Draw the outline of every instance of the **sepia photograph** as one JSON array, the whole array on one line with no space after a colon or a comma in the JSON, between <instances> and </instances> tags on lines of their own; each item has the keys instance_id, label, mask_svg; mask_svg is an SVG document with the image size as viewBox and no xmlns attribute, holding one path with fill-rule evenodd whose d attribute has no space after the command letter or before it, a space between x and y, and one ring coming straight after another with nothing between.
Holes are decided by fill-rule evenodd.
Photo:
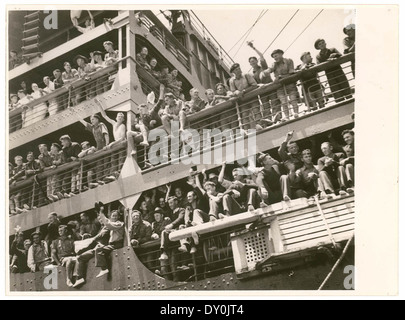
<instances>
[{"instance_id":1,"label":"sepia photograph","mask_svg":"<svg viewBox=\"0 0 405 320\"><path fill-rule=\"evenodd\" d=\"M356 36L359 29L356 6L188 6L127 8L123 5L106 11L98 5L51 7L21 6L7 7L7 119L8 183L6 195L7 285L11 294L62 292L69 294L162 291L224 292L255 291L295 291L344 292L355 291L355 271L357 260L357 194L355 154L357 127L356 75L361 76L361 68L356 73Z\"/></svg>"}]
</instances>

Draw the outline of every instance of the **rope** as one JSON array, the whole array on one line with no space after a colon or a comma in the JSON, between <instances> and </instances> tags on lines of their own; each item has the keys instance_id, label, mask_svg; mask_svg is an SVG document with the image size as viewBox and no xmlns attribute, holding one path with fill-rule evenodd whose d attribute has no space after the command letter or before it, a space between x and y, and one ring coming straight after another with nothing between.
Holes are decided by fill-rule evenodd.
<instances>
[{"instance_id":1,"label":"rope","mask_svg":"<svg viewBox=\"0 0 405 320\"><path fill-rule=\"evenodd\" d=\"M294 40L284 51L287 52L288 50L296 41L308 28L316 19L324 10L323 8L311 21L304 29Z\"/></svg>"},{"instance_id":2,"label":"rope","mask_svg":"<svg viewBox=\"0 0 405 320\"><path fill-rule=\"evenodd\" d=\"M287 26L292 20L299 11L301 9L297 9L297 10L291 17L287 22L276 36L268 46L263 53L263 54L267 52L267 51L270 47L276 40Z\"/></svg>"},{"instance_id":3,"label":"rope","mask_svg":"<svg viewBox=\"0 0 405 320\"><path fill-rule=\"evenodd\" d=\"M314 197L319 213L321 214L321 216L326 228L330 239L333 244L334 247L336 247L336 243L334 239L329 226L326 220L325 214L324 213L320 205L319 200L317 196Z\"/></svg>"},{"instance_id":4,"label":"rope","mask_svg":"<svg viewBox=\"0 0 405 320\"><path fill-rule=\"evenodd\" d=\"M346 254L349 247L354 238L354 233L351 238L348 241L341 255L334 265L329 273L318 289L318 291L323 289L323 288L332 275L343 259Z\"/></svg>"}]
</instances>

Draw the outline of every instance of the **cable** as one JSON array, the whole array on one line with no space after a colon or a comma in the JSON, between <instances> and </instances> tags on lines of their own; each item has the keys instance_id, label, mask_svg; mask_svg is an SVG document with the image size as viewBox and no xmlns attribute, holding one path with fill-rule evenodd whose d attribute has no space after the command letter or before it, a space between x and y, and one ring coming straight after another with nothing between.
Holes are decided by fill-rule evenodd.
<instances>
[{"instance_id":1,"label":"cable","mask_svg":"<svg viewBox=\"0 0 405 320\"><path fill-rule=\"evenodd\" d=\"M254 27L260 19L264 16L267 11L262 14L264 15L259 16L259 17L248 32L242 41L237 51L232 58L236 58L235 57L238 53L240 50L242 46L245 42L247 38L250 34Z\"/></svg>"},{"instance_id":2,"label":"cable","mask_svg":"<svg viewBox=\"0 0 405 320\"><path fill-rule=\"evenodd\" d=\"M294 40L284 51L287 52L287 51L296 41L308 28L316 19L324 10L323 8L311 21L304 29Z\"/></svg>"},{"instance_id":3,"label":"cable","mask_svg":"<svg viewBox=\"0 0 405 320\"><path fill-rule=\"evenodd\" d=\"M297 9L297 10L291 17L283 27L277 35L268 46L263 53L264 54L276 40L283 31L292 20L299 11L301 9Z\"/></svg>"},{"instance_id":4,"label":"cable","mask_svg":"<svg viewBox=\"0 0 405 320\"><path fill-rule=\"evenodd\" d=\"M263 14L263 9L262 11L259 15L255 22L253 24L240 38L228 51L228 54L243 38L244 37L248 34L262 17L266 14L268 10L266 10Z\"/></svg>"}]
</instances>

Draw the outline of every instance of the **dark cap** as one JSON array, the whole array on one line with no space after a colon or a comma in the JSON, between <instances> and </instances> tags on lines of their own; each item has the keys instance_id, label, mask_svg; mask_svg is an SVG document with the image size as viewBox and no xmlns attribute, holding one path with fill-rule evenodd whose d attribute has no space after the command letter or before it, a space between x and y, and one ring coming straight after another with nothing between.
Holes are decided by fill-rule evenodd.
<instances>
[{"instance_id":1,"label":"dark cap","mask_svg":"<svg viewBox=\"0 0 405 320\"><path fill-rule=\"evenodd\" d=\"M83 59L85 63L88 63L88 60L85 56L81 55L77 55L74 59L74 61L77 65L77 60L79 59Z\"/></svg>"},{"instance_id":2,"label":"dark cap","mask_svg":"<svg viewBox=\"0 0 405 320\"><path fill-rule=\"evenodd\" d=\"M343 31L347 36L347 31L351 29L355 30L355 24L351 24L347 25L346 27L344 27Z\"/></svg>"},{"instance_id":3,"label":"dark cap","mask_svg":"<svg viewBox=\"0 0 405 320\"><path fill-rule=\"evenodd\" d=\"M111 45L112 47L113 43L112 41L106 41L102 43L104 44L102 45Z\"/></svg>"},{"instance_id":4,"label":"dark cap","mask_svg":"<svg viewBox=\"0 0 405 320\"><path fill-rule=\"evenodd\" d=\"M100 122L101 118L98 114L97 114L93 114L91 117L97 118Z\"/></svg>"},{"instance_id":5,"label":"dark cap","mask_svg":"<svg viewBox=\"0 0 405 320\"><path fill-rule=\"evenodd\" d=\"M318 49L318 46L320 42L324 41L324 39L317 39L314 44L315 49L319 50Z\"/></svg>"},{"instance_id":6,"label":"dark cap","mask_svg":"<svg viewBox=\"0 0 405 320\"><path fill-rule=\"evenodd\" d=\"M303 52L300 57L300 60L303 61L304 56L309 55L310 55L310 52Z\"/></svg>"},{"instance_id":7,"label":"dark cap","mask_svg":"<svg viewBox=\"0 0 405 320\"><path fill-rule=\"evenodd\" d=\"M159 208L161 207L156 207L154 211L154 213L158 213L163 215L164 214L163 209Z\"/></svg>"},{"instance_id":8,"label":"dark cap","mask_svg":"<svg viewBox=\"0 0 405 320\"><path fill-rule=\"evenodd\" d=\"M67 225L61 225L57 228L60 229L67 229Z\"/></svg>"},{"instance_id":9,"label":"dark cap","mask_svg":"<svg viewBox=\"0 0 405 320\"><path fill-rule=\"evenodd\" d=\"M31 238L32 238L36 235L42 236L42 235L40 231L36 231L31 234Z\"/></svg>"},{"instance_id":10,"label":"dark cap","mask_svg":"<svg viewBox=\"0 0 405 320\"><path fill-rule=\"evenodd\" d=\"M96 50L96 51L93 52L93 56L96 55L102 56L103 55L101 51Z\"/></svg>"},{"instance_id":11,"label":"dark cap","mask_svg":"<svg viewBox=\"0 0 405 320\"><path fill-rule=\"evenodd\" d=\"M264 159L269 155L266 153L262 154L261 154L258 159L258 162L261 164L263 164Z\"/></svg>"},{"instance_id":12,"label":"dark cap","mask_svg":"<svg viewBox=\"0 0 405 320\"><path fill-rule=\"evenodd\" d=\"M70 136L66 134L66 135L61 136L59 140L62 141L66 139L70 141L71 141L71 140Z\"/></svg>"},{"instance_id":13,"label":"dark cap","mask_svg":"<svg viewBox=\"0 0 405 320\"><path fill-rule=\"evenodd\" d=\"M63 148L57 143L52 143L51 146L53 146L59 149L59 150Z\"/></svg>"},{"instance_id":14,"label":"dark cap","mask_svg":"<svg viewBox=\"0 0 405 320\"><path fill-rule=\"evenodd\" d=\"M271 54L271 58L272 57L276 54L284 54L284 51L280 49L278 49L274 50Z\"/></svg>"},{"instance_id":15,"label":"dark cap","mask_svg":"<svg viewBox=\"0 0 405 320\"><path fill-rule=\"evenodd\" d=\"M240 64L239 63L235 63L231 66L230 71L232 74L234 70L238 68L240 68Z\"/></svg>"},{"instance_id":16,"label":"dark cap","mask_svg":"<svg viewBox=\"0 0 405 320\"><path fill-rule=\"evenodd\" d=\"M18 99L18 95L14 93L10 94L10 99L14 97L17 97Z\"/></svg>"}]
</instances>

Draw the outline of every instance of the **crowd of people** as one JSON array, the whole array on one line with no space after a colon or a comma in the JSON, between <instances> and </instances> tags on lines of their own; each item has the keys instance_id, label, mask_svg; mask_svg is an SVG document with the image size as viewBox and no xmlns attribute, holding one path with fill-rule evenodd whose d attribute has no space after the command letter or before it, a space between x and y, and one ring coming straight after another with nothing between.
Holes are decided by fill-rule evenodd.
<instances>
[{"instance_id":1,"label":"crowd of people","mask_svg":"<svg viewBox=\"0 0 405 320\"><path fill-rule=\"evenodd\" d=\"M252 67L252 74L243 74L239 64L235 63L231 68L232 75L227 84L219 83L214 88L206 90L206 100L201 97L198 89L194 88L190 89L190 100L185 102L181 81L177 80L178 71L173 69L170 73L167 66L159 66L156 58L148 58L148 48L143 47L136 57L137 63L160 82L159 96L156 103L154 96L146 103L139 106L139 112L134 119L131 128L127 127L124 113L118 113L115 120L108 117L100 101L95 97L95 101L100 107L100 113L91 116L90 123L86 122L74 108L83 98L92 99L96 94L107 90L105 79L95 82L92 90L79 90L63 108L68 108L94 137L95 147L85 140L80 144L71 141L68 135L61 137L62 146L54 142L50 147L50 152L47 145L39 145L40 153L38 159L34 159L32 151L27 154L25 165L20 155L15 157L14 164L10 163L10 183L14 184L44 171L52 169L69 162L84 158L89 154L102 150L106 150L123 141L127 141L127 154L137 157L137 147L149 147L149 131L161 126L171 138L171 121L179 121L181 134L189 125L187 116L231 99L236 99L256 88L258 84L267 84L273 82L272 73L277 81L296 72L292 59L284 58L282 50L274 50L271 55L276 61L269 67L262 53L249 41L248 45L258 54L259 58L250 56L249 61ZM55 201L72 196L83 189L93 188L106 182L114 181L117 177L117 159L113 159L114 170L105 173L106 162L101 161L84 173L84 179L77 178L77 171L64 176L61 184L60 177L54 176L46 180L46 197L25 196L18 192L10 197L10 215L18 214L37 206L38 202ZM63 74L58 70L54 71L55 80L51 81L49 77L44 77L45 89L40 89L36 84L32 85L33 93L27 95L27 85L22 81L18 96L12 95L12 109L21 107L32 100L52 91L59 86L66 85L99 69L117 62L118 52L114 50L112 42L106 41L104 45L106 52L103 60L101 51L91 52L91 62L87 64L87 58L79 55L75 59L78 69L72 69L70 63L65 61ZM259 110L259 105L257 101L240 106L241 119L244 129L252 129L286 120L290 115L289 102L292 106L293 117L297 117L298 109L298 93L296 85L292 83L270 94L269 99L263 106L263 115ZM309 110L325 107L325 99L322 86L315 74L304 79L302 87L303 95L312 99L307 99ZM345 75L340 66L327 69L326 75L336 99L351 98L351 91ZM229 110L220 114L216 120L221 129L234 129L239 127L237 114ZM324 40L318 39L315 43L315 47L320 50L316 63L338 58L341 54L335 49L328 49ZM64 99L56 98L35 107L44 116L58 111ZM349 36L344 39L347 53L354 51L354 25L349 25L343 31ZM303 64L297 68L302 70L314 67L310 52L304 52L301 57ZM107 127L101 120L102 117L113 126L113 140L111 143ZM27 108L24 112L25 117L23 123L29 122L32 111ZM150 167L149 161L144 161L144 167Z\"/></svg>"},{"instance_id":2,"label":"crowd of people","mask_svg":"<svg viewBox=\"0 0 405 320\"><path fill-rule=\"evenodd\" d=\"M63 225L55 212L50 214L46 237L37 230L28 240L18 228L10 252L12 272L40 271L52 264L64 266L68 269L66 282L69 287L79 287L85 283L87 262L95 256L100 272L96 277L103 277L109 273L109 253L124 246L125 228L122 212L127 209L132 221L128 228L129 244L136 249L150 241L160 241L160 255L157 260L163 264L170 258L172 242L168 239L171 232L213 221L292 199L317 197L322 200L347 195L354 191L354 130L345 130L341 133L346 146L340 146L334 141L326 141L318 147L324 155L314 162L312 149L300 150L299 144L293 141L293 132L289 132L278 150L279 160L266 153L259 154L256 162L250 161L248 167L224 163L219 171L191 170L184 185L160 187L145 193L135 208L114 210L107 216L102 202L95 205L97 218L92 220L86 212L81 214L80 220ZM35 106L35 111L25 105L79 79L84 79L94 72L117 62L119 55L109 40L103 43L107 54L95 51L90 54L90 64L86 57L80 55L73 59L78 69L73 69L68 61L64 63L64 73L59 69L54 70L52 82L49 76L44 77L44 89L32 83L32 93L28 93L25 81L17 94L11 94L9 110L23 108L21 126L26 126L67 108L94 137L95 146L88 141L74 142L67 134L60 137L59 143L41 144L37 147L40 154L36 160L33 151L26 154L26 163L19 154L9 166L11 185L33 177L39 186L45 186L42 193L16 191L10 194L10 214L14 215L29 211L39 205L73 197L78 193L117 180L119 173L120 158L114 152L107 160L101 159L85 167L80 177L78 170L50 175L44 183L36 179L38 174L81 159L85 159L88 155L110 149L123 141L127 141L127 155L137 157L137 147L149 147L149 131L162 126L170 138L172 121L180 121L180 132L187 128L189 115L233 99L237 100L259 86L281 80L300 70L308 70L315 65L309 51L301 55L302 64L296 68L292 60L284 57L284 52L279 49L272 51L273 64L268 65L263 55L251 42L247 44L260 56L248 58L253 73L243 73L238 62L231 66L232 77L225 83L217 83L214 89L206 89L204 99L197 88L192 88L188 93L191 99L186 101L178 71L159 64L157 59L149 56L148 48L143 47L136 57L137 63L160 82L159 97L139 106L139 111L129 129L126 124L125 114L118 112L115 119L108 117L96 95L109 90L107 76L79 89L70 97L57 97ZM242 125L245 130L270 125L298 117L298 104L301 98L295 83L290 83L270 94L263 104L263 114L257 101L242 106L240 110ZM309 111L324 107L326 98L323 86L316 73L301 79L302 94ZM340 65L324 71L331 91L336 103L351 98L352 93L346 76ZM325 40L319 38L314 45L319 52L316 58L317 64L336 59L342 55L337 49L327 47ZM101 113L92 115L89 123L73 108L82 101L95 98ZM199 236L193 233L191 238L180 240L178 252L194 254L199 250ZM216 119L222 129L238 128L238 116L230 111L225 111ZM355 25L349 25L344 30L345 53L355 52ZM113 127L112 140L103 118Z\"/></svg>"},{"instance_id":3,"label":"crowd of people","mask_svg":"<svg viewBox=\"0 0 405 320\"><path fill-rule=\"evenodd\" d=\"M73 107L85 100L89 100L100 94L109 90L111 86L108 75L103 76L91 81L91 75L100 70L116 63L119 58L119 51L114 49L114 45L110 40L103 43L105 53L98 50L91 52L89 58L82 55L78 55L74 57L73 62L78 68L73 68L71 62L64 62L63 69L54 69L52 75L52 81L49 75L43 76L43 85L42 89L37 83L31 83L31 89L28 89L25 81L21 81L20 88L17 93L11 93L10 98L9 111L20 109L22 110L21 117L11 119L10 130L14 131L32 124L55 114L69 107ZM45 96L60 88L65 87L69 88L72 83L82 79L89 81L89 84L75 88L70 94L66 93L30 107L29 103Z\"/></svg>"},{"instance_id":4,"label":"crowd of people","mask_svg":"<svg viewBox=\"0 0 405 320\"><path fill-rule=\"evenodd\" d=\"M67 134L61 136L58 142L52 143L49 149L47 144L38 145L39 155L36 160L33 151L27 152L25 164L22 155L14 156L14 164L9 163L9 182L12 187L19 182L34 177L38 187L35 193L30 185L27 192L19 189L16 193L12 192L10 196L10 215L20 214L40 206L66 198L72 197L79 193L116 180L119 175L120 167L123 163L126 153L121 155L117 153L101 157L93 161L86 162L80 175L78 169L74 169L68 172L59 173L48 176L45 181L37 180L37 175L46 171L50 172L63 165L77 161L86 161L88 155L109 150L126 139L125 114L118 113L115 120L108 117L97 99L103 118L113 126L113 135L111 141L109 131L98 114L92 115L89 123L85 121L72 109L78 119L84 126L86 131L91 131L96 145L92 145L88 140L80 143L72 141L71 137Z\"/></svg>"},{"instance_id":5,"label":"crowd of people","mask_svg":"<svg viewBox=\"0 0 405 320\"><path fill-rule=\"evenodd\" d=\"M109 219L105 216L104 203L95 203L96 219L91 219L89 214L85 212L80 215L80 222L74 220L63 226L55 213L50 214L46 237L42 239L41 233L35 232L31 235L31 239L26 239L18 228L10 250L11 268L12 272L38 271L50 264L66 266L68 286L78 287L85 283L86 265L89 260L96 256L96 266L101 268L97 277L101 277L109 273L108 256L110 252L123 246L125 234L122 219L125 209L131 217L128 227L129 244L135 249L151 241L160 241L160 256L154 258L152 252L147 258L145 264L150 264L154 260L160 263L154 266L156 274L164 275L172 252L173 242L168 238L171 232L255 210L280 202L300 198L330 199L339 196L346 196L354 192L354 131L345 129L341 134L346 145L340 145L332 138L319 145L323 155L315 163L310 149L300 150L299 144L292 140L294 132L288 132L278 151L280 161L265 153L258 154L255 162L251 158L246 166L224 162L219 171L215 170L198 172L195 168L190 169L189 175L185 180L159 187L144 193L134 208L125 208L121 206L110 213ZM199 236L193 232L191 237L179 241L177 252L195 254L199 249Z\"/></svg>"}]
</instances>

